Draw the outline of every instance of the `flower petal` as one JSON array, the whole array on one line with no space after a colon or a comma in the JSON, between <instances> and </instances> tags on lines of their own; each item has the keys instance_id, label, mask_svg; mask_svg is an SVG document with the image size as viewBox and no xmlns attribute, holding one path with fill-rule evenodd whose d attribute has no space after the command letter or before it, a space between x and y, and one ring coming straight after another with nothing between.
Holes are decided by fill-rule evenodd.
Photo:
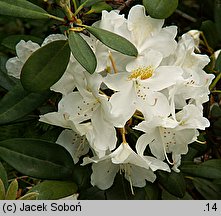
<instances>
[{"instance_id":1,"label":"flower petal","mask_svg":"<svg viewBox=\"0 0 221 216\"><path fill-rule=\"evenodd\" d=\"M70 154L72 157L74 161L74 163L76 163L78 162L80 157L88 153L89 149L89 145L87 141L85 136L81 136L79 135L75 132L71 130L66 130L63 130L59 136L56 142L57 143L67 149L67 150Z\"/></svg>"},{"instance_id":2,"label":"flower petal","mask_svg":"<svg viewBox=\"0 0 221 216\"><path fill-rule=\"evenodd\" d=\"M102 190L105 190L112 186L114 179L116 175L119 170L119 165L113 164L111 161L111 159L107 159L97 163L93 163L92 168L93 172L91 176L91 184L94 186L96 186Z\"/></svg>"}]
</instances>

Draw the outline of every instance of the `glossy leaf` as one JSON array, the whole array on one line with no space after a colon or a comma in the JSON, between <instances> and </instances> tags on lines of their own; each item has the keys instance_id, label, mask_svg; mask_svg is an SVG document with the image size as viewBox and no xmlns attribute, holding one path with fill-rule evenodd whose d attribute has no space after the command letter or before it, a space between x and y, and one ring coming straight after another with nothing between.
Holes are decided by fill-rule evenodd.
<instances>
[{"instance_id":1,"label":"glossy leaf","mask_svg":"<svg viewBox=\"0 0 221 216\"><path fill-rule=\"evenodd\" d=\"M106 30L94 27L88 26L87 25L87 30L103 43L107 46L123 54L131 56L137 56L138 54L138 52L135 46L125 38L121 37L121 36Z\"/></svg>"},{"instance_id":2,"label":"glossy leaf","mask_svg":"<svg viewBox=\"0 0 221 216\"><path fill-rule=\"evenodd\" d=\"M48 19L50 15L43 9L38 6L31 3L31 2L24 0L0 0L0 14L5 15L18 17L36 19Z\"/></svg>"},{"instance_id":3,"label":"glossy leaf","mask_svg":"<svg viewBox=\"0 0 221 216\"><path fill-rule=\"evenodd\" d=\"M1 44L10 49L15 50L17 43L19 43L21 40L28 41L30 40L36 43L37 43L41 44L43 41L42 39L31 35L11 35L3 39Z\"/></svg>"},{"instance_id":4,"label":"glossy leaf","mask_svg":"<svg viewBox=\"0 0 221 216\"><path fill-rule=\"evenodd\" d=\"M6 193L5 199L8 200L15 200L17 196L18 187L18 183L16 179L14 179L10 184Z\"/></svg>"},{"instance_id":5,"label":"glossy leaf","mask_svg":"<svg viewBox=\"0 0 221 216\"><path fill-rule=\"evenodd\" d=\"M32 188L28 193L31 192L36 192L39 194L37 198L39 200L53 200L58 199L69 196L77 192L77 186L74 182L60 181L54 181L50 180L52 181L44 181L37 185Z\"/></svg>"},{"instance_id":6,"label":"glossy leaf","mask_svg":"<svg viewBox=\"0 0 221 216\"><path fill-rule=\"evenodd\" d=\"M210 179L217 179L221 178L221 159L211 159L213 160L209 160L198 165L193 163L183 163L181 167L180 168L182 171L190 175L195 176L202 177Z\"/></svg>"},{"instance_id":7,"label":"glossy leaf","mask_svg":"<svg viewBox=\"0 0 221 216\"><path fill-rule=\"evenodd\" d=\"M162 171L158 171L157 174L159 181L159 182L167 191L173 195L178 197L181 198L185 195L186 187L185 179L184 178L182 174L183 173L177 173L173 171L171 171L171 173L166 172Z\"/></svg>"},{"instance_id":8,"label":"glossy leaf","mask_svg":"<svg viewBox=\"0 0 221 216\"><path fill-rule=\"evenodd\" d=\"M199 192L205 199L212 200L216 200L220 199L221 195L221 192L218 186L212 182L208 180L201 178L193 178L193 183L196 188Z\"/></svg>"},{"instance_id":9,"label":"glossy leaf","mask_svg":"<svg viewBox=\"0 0 221 216\"><path fill-rule=\"evenodd\" d=\"M0 125L8 123L16 120L28 114L44 102L46 98L48 98L50 94L49 92L44 92L44 94L31 93L24 90L20 83L18 83L15 87L4 96L0 102Z\"/></svg>"},{"instance_id":10,"label":"glossy leaf","mask_svg":"<svg viewBox=\"0 0 221 216\"><path fill-rule=\"evenodd\" d=\"M68 152L63 147L59 145L54 143L36 139L22 138L18 138L14 139L5 140L0 142L0 158L5 161L10 165L20 172L26 175L37 178L48 179L66 179L71 177L73 170L73 162L72 158Z\"/></svg>"},{"instance_id":11,"label":"glossy leaf","mask_svg":"<svg viewBox=\"0 0 221 216\"><path fill-rule=\"evenodd\" d=\"M34 92L42 92L49 89L53 84L59 80L64 73L66 69L69 62L70 56L70 51L68 43L66 40L57 40L59 41L54 41L42 47L33 53L28 59L25 63L22 69L21 76L21 81L24 88L29 91Z\"/></svg>"},{"instance_id":12,"label":"glossy leaf","mask_svg":"<svg viewBox=\"0 0 221 216\"><path fill-rule=\"evenodd\" d=\"M95 70L97 65L97 62L96 57L92 50L85 40L79 35L81 34L76 33L73 31L71 31L69 35L69 43L72 53L75 58L88 72L92 74Z\"/></svg>"},{"instance_id":13,"label":"glossy leaf","mask_svg":"<svg viewBox=\"0 0 221 216\"><path fill-rule=\"evenodd\" d=\"M143 0L143 4L147 11L150 16L154 18L160 19L164 19L170 16L176 9L178 5L178 0Z\"/></svg>"},{"instance_id":14,"label":"glossy leaf","mask_svg":"<svg viewBox=\"0 0 221 216\"><path fill-rule=\"evenodd\" d=\"M221 2L220 0L216 0L215 3L214 11L214 15L215 23L219 38L221 41Z\"/></svg>"}]
</instances>

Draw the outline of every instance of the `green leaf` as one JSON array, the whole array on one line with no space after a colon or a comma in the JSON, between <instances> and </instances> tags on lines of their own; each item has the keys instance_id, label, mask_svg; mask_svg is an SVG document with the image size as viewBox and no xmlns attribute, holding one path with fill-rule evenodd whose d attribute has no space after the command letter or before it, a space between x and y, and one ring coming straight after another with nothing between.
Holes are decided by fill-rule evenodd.
<instances>
[{"instance_id":1,"label":"green leaf","mask_svg":"<svg viewBox=\"0 0 221 216\"><path fill-rule=\"evenodd\" d=\"M173 195L168 192L169 191L163 190L162 193L162 199L165 200L192 200L193 199L189 193L188 195L187 191L184 196L185 197L180 198Z\"/></svg>"},{"instance_id":2,"label":"green leaf","mask_svg":"<svg viewBox=\"0 0 221 216\"><path fill-rule=\"evenodd\" d=\"M81 192L79 195L79 200L106 200L105 191L103 190L98 189L100 188L94 187L90 187L82 191Z\"/></svg>"},{"instance_id":3,"label":"green leaf","mask_svg":"<svg viewBox=\"0 0 221 216\"><path fill-rule=\"evenodd\" d=\"M148 200L157 200L160 192L159 193L159 189L156 184L155 184L148 182L147 183L145 187L144 186L145 194L145 199Z\"/></svg>"},{"instance_id":4,"label":"green leaf","mask_svg":"<svg viewBox=\"0 0 221 216\"><path fill-rule=\"evenodd\" d=\"M182 171L190 175L195 176L202 177L210 179L217 179L221 178L221 159L212 159L198 165L193 163L186 163L184 162L180 168Z\"/></svg>"},{"instance_id":5,"label":"green leaf","mask_svg":"<svg viewBox=\"0 0 221 216\"><path fill-rule=\"evenodd\" d=\"M28 41L30 40L36 43L41 44L43 41L43 39L30 35L11 35L3 39L1 44L10 49L15 50L16 46L21 40Z\"/></svg>"},{"instance_id":6,"label":"green leaf","mask_svg":"<svg viewBox=\"0 0 221 216\"><path fill-rule=\"evenodd\" d=\"M6 64L7 60L8 62L8 57L7 56L3 54L4 55L0 54L0 71L4 72L2 73L7 73Z\"/></svg>"},{"instance_id":7,"label":"green leaf","mask_svg":"<svg viewBox=\"0 0 221 216\"><path fill-rule=\"evenodd\" d=\"M131 194L131 190L129 193L132 195L129 198L129 199L134 200L159 200L160 196L160 189L156 183L154 183L146 182L146 186L141 188L137 187L133 187L134 193L134 195Z\"/></svg>"},{"instance_id":8,"label":"green leaf","mask_svg":"<svg viewBox=\"0 0 221 216\"><path fill-rule=\"evenodd\" d=\"M94 73L95 69L96 69L97 63L96 57L94 53L90 47L87 43L80 35L81 34L76 33L73 31L71 31L69 35L69 43L71 50L72 53L75 58L90 74Z\"/></svg>"},{"instance_id":9,"label":"green leaf","mask_svg":"<svg viewBox=\"0 0 221 216\"><path fill-rule=\"evenodd\" d=\"M72 179L78 186L79 189L82 190L86 188L90 188L88 187L91 186L90 180L91 174L91 166L89 165L83 166L77 165L76 164L74 168L75 172L73 174Z\"/></svg>"},{"instance_id":10,"label":"green leaf","mask_svg":"<svg viewBox=\"0 0 221 216\"><path fill-rule=\"evenodd\" d=\"M49 97L50 93L48 92L44 92L43 94L31 93L24 90L20 83L18 83L13 89L6 94L0 102L0 125L15 121L16 120L28 114L40 105Z\"/></svg>"},{"instance_id":11,"label":"green leaf","mask_svg":"<svg viewBox=\"0 0 221 216\"><path fill-rule=\"evenodd\" d=\"M0 70L0 86L9 91L10 90L13 88L16 83L16 81L10 78L6 73L2 72L2 70Z\"/></svg>"},{"instance_id":12,"label":"green leaf","mask_svg":"<svg viewBox=\"0 0 221 216\"><path fill-rule=\"evenodd\" d=\"M14 179L10 184L6 193L5 199L8 200L16 200L18 188L18 183L16 179Z\"/></svg>"},{"instance_id":13,"label":"green leaf","mask_svg":"<svg viewBox=\"0 0 221 216\"><path fill-rule=\"evenodd\" d=\"M0 177L0 200L4 200L5 198L5 189L3 181L2 181Z\"/></svg>"},{"instance_id":14,"label":"green leaf","mask_svg":"<svg viewBox=\"0 0 221 216\"><path fill-rule=\"evenodd\" d=\"M214 15L215 23L219 38L221 41L221 2L220 0L216 0L215 3L214 11Z\"/></svg>"},{"instance_id":15,"label":"green leaf","mask_svg":"<svg viewBox=\"0 0 221 216\"><path fill-rule=\"evenodd\" d=\"M219 105L218 104L214 104L212 107L211 112L211 116L214 118L221 118L221 109Z\"/></svg>"},{"instance_id":16,"label":"green leaf","mask_svg":"<svg viewBox=\"0 0 221 216\"><path fill-rule=\"evenodd\" d=\"M40 19L48 19L50 15L44 10L28 1L24 0L0 0L0 14L5 15L19 17L23 18Z\"/></svg>"},{"instance_id":17,"label":"green leaf","mask_svg":"<svg viewBox=\"0 0 221 216\"><path fill-rule=\"evenodd\" d=\"M202 24L200 28L200 29L204 34L207 41L210 47L214 49L217 45L218 43L218 39L217 35L218 35L216 27L214 23L210 20L205 20L207 21L202 22Z\"/></svg>"},{"instance_id":18,"label":"green leaf","mask_svg":"<svg viewBox=\"0 0 221 216\"><path fill-rule=\"evenodd\" d=\"M39 200L50 200L61 199L61 198L69 196L77 192L77 186L74 182L60 181L54 181L50 180L52 181L44 181L30 189L28 193L32 192L36 192L39 194L37 198Z\"/></svg>"},{"instance_id":19,"label":"green leaf","mask_svg":"<svg viewBox=\"0 0 221 216\"><path fill-rule=\"evenodd\" d=\"M15 138L19 138L24 136L25 135L27 130L33 130L34 127L33 126L32 127L33 123L29 121L25 121L24 117L23 119L22 117L21 122L17 123L13 122L13 124L9 124L3 125L0 126L0 141L7 139ZM35 117L35 121L39 121L36 119Z\"/></svg>"},{"instance_id":20,"label":"green leaf","mask_svg":"<svg viewBox=\"0 0 221 216\"><path fill-rule=\"evenodd\" d=\"M7 188L8 186L8 182L7 173L4 167L0 161L0 178L4 185L4 188Z\"/></svg>"},{"instance_id":21,"label":"green leaf","mask_svg":"<svg viewBox=\"0 0 221 216\"><path fill-rule=\"evenodd\" d=\"M90 7L90 6L100 2L104 2L104 0L82 0L81 2L81 6L82 5L85 7Z\"/></svg>"},{"instance_id":22,"label":"green leaf","mask_svg":"<svg viewBox=\"0 0 221 216\"><path fill-rule=\"evenodd\" d=\"M91 6L91 9L86 13L84 14L99 13L100 13L104 10L108 11L112 10L112 7L108 4L105 2L99 2Z\"/></svg>"},{"instance_id":23,"label":"green leaf","mask_svg":"<svg viewBox=\"0 0 221 216\"><path fill-rule=\"evenodd\" d=\"M160 19L164 19L170 16L176 9L178 5L178 0L143 0L143 4L150 16L154 18Z\"/></svg>"},{"instance_id":24,"label":"green leaf","mask_svg":"<svg viewBox=\"0 0 221 216\"><path fill-rule=\"evenodd\" d=\"M173 195L178 197L180 198L184 197L186 190L186 185L185 180L181 172L179 173L177 173L173 171L170 173L163 171L157 171L157 174L159 182L167 191Z\"/></svg>"},{"instance_id":25,"label":"green leaf","mask_svg":"<svg viewBox=\"0 0 221 216\"><path fill-rule=\"evenodd\" d=\"M218 186L212 182L208 180L201 178L193 178L193 183L196 188L199 192L205 199L212 200L219 200L221 196L221 192Z\"/></svg>"},{"instance_id":26,"label":"green leaf","mask_svg":"<svg viewBox=\"0 0 221 216\"><path fill-rule=\"evenodd\" d=\"M213 129L216 136L220 137L221 131L221 118L220 118L216 120L213 125Z\"/></svg>"},{"instance_id":27,"label":"green leaf","mask_svg":"<svg viewBox=\"0 0 221 216\"><path fill-rule=\"evenodd\" d=\"M15 138L15 139L4 140L0 142L0 157L10 165L20 172L26 175L37 178L44 179L56 179L54 180L62 179L66 179L71 177L73 170L73 162L72 158L65 148L55 143L45 141L36 139Z\"/></svg>"},{"instance_id":28,"label":"green leaf","mask_svg":"<svg viewBox=\"0 0 221 216\"><path fill-rule=\"evenodd\" d=\"M21 82L24 88L32 92L42 92L49 89L52 85L58 81L64 73L66 69L69 62L70 56L70 51L68 43L66 40L57 40L59 41L54 41L42 47L33 53L28 59L25 63L22 69L21 76Z\"/></svg>"},{"instance_id":29,"label":"green leaf","mask_svg":"<svg viewBox=\"0 0 221 216\"><path fill-rule=\"evenodd\" d=\"M123 54L124 54L131 56L135 56L135 58L138 54L138 52L135 46L125 38L121 36L106 30L94 27L88 26L85 28L98 39L107 46Z\"/></svg>"}]
</instances>

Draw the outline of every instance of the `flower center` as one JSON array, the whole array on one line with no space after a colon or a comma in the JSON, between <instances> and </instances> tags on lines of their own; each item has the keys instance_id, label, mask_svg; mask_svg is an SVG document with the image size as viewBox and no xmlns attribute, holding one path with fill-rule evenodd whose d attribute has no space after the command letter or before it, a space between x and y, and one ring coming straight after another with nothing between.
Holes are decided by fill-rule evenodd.
<instances>
[{"instance_id":1,"label":"flower center","mask_svg":"<svg viewBox=\"0 0 221 216\"><path fill-rule=\"evenodd\" d=\"M147 66L149 67L138 67L137 69L133 70L129 77L129 79L140 78L142 80L144 80L150 78L153 74L154 71L152 66Z\"/></svg>"}]
</instances>

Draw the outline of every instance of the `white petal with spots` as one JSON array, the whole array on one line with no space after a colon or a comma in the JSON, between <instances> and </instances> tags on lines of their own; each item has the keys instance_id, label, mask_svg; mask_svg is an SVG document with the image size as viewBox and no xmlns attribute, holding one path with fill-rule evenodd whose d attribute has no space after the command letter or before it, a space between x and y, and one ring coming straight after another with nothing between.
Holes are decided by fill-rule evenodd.
<instances>
[{"instance_id":1,"label":"white petal with spots","mask_svg":"<svg viewBox=\"0 0 221 216\"><path fill-rule=\"evenodd\" d=\"M56 143L62 146L67 149L67 150L70 154L72 157L74 161L74 163L76 163L78 162L80 157L88 153L89 149L89 145L87 140L85 136L81 136L77 133L71 130L68 130L66 129L62 131L57 140Z\"/></svg>"}]
</instances>

